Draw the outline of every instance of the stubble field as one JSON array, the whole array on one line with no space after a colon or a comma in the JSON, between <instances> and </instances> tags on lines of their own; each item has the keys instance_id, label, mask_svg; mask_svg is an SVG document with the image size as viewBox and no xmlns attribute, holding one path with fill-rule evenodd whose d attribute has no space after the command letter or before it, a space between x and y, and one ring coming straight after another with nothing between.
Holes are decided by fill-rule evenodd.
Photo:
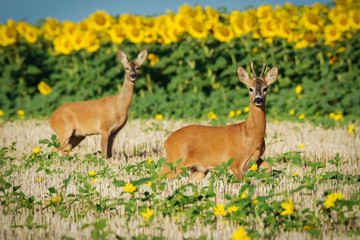
<instances>
[{"instance_id":1,"label":"stubble field","mask_svg":"<svg viewBox=\"0 0 360 240\"><path fill-rule=\"evenodd\" d=\"M250 170L243 181L238 181L223 167L213 171L198 186L188 183L187 176L172 180L157 181L156 177L165 154L163 144L169 133L189 123L181 121L159 121L131 120L118 135L114 144L114 156L108 160L93 154L101 149L99 136L87 137L67 158L52 154L46 144L39 144L40 139L50 139L53 133L46 121L30 120L0 123L0 168L0 212L0 239L131 239L191 239L230 239L240 226L246 229L247 235L255 239L297 239L318 238L329 239L358 238L360 229L359 216L360 187L359 183L360 161L360 140L357 135L341 128L325 129L306 123L268 123L264 159L272 164L274 170L270 177L263 172ZM125 183L136 185L136 190L126 193ZM344 196L331 199L333 192ZM41 146L39 154L33 150ZM287 215L281 213L286 210L290 210Z\"/></svg>"}]
</instances>

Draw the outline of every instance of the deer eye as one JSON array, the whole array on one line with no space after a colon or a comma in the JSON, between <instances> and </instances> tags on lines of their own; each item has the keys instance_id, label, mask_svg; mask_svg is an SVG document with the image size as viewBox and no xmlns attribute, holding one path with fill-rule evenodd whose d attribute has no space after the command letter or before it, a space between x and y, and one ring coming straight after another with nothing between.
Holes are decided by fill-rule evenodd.
<instances>
[{"instance_id":1,"label":"deer eye","mask_svg":"<svg viewBox=\"0 0 360 240\"><path fill-rule=\"evenodd\" d=\"M138 72L139 68L139 67L137 67L136 69Z\"/></svg>"},{"instance_id":2,"label":"deer eye","mask_svg":"<svg viewBox=\"0 0 360 240\"><path fill-rule=\"evenodd\" d=\"M253 92L253 88L248 89L251 91L249 92Z\"/></svg>"},{"instance_id":3,"label":"deer eye","mask_svg":"<svg viewBox=\"0 0 360 240\"><path fill-rule=\"evenodd\" d=\"M129 69L128 67L124 69L126 69L127 72Z\"/></svg>"},{"instance_id":4,"label":"deer eye","mask_svg":"<svg viewBox=\"0 0 360 240\"><path fill-rule=\"evenodd\" d=\"M266 92L267 90L267 88L264 88L263 91Z\"/></svg>"}]
</instances>

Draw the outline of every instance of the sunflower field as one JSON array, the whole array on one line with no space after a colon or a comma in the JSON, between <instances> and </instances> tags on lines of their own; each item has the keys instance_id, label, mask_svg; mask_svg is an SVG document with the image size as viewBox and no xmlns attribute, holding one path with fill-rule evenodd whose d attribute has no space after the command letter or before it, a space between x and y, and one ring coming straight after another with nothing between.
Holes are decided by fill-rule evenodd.
<instances>
[{"instance_id":1,"label":"sunflower field","mask_svg":"<svg viewBox=\"0 0 360 240\"><path fill-rule=\"evenodd\" d=\"M299 6L288 4L274 8L268 5L229 12L223 8L216 10L210 7L182 5L176 14L172 11L156 16L138 16L126 14L111 16L102 11L97 11L78 23L68 21L60 22L54 18L41 19L34 25L22 21L17 23L11 19L0 25L0 117L4 119L29 118L49 116L57 107L66 102L95 99L119 93L124 77L124 69L116 57L116 50L121 47L131 61L143 47L149 50L148 59L141 68L140 76L136 83L130 116L136 118L196 118L227 119L246 114L249 103L247 90L238 79L236 71L239 65L250 71L249 61L254 61L257 72L264 63L279 67L279 78L270 89L267 103L269 116L275 119L311 120L329 124L344 120L355 121L360 115L360 99L358 95L360 88L360 1L338 0L325 5Z\"/></svg>"}]
</instances>

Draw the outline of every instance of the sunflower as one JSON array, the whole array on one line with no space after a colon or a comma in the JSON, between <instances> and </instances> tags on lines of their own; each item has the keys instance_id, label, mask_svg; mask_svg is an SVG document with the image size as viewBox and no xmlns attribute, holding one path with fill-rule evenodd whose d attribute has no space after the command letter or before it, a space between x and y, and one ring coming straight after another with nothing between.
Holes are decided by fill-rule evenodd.
<instances>
[{"instance_id":1,"label":"sunflower","mask_svg":"<svg viewBox=\"0 0 360 240\"><path fill-rule=\"evenodd\" d=\"M303 23L305 28L311 31L316 32L320 30L324 24L324 19L319 16L317 12L309 10L307 12L306 10L302 17L302 21Z\"/></svg>"},{"instance_id":2,"label":"sunflower","mask_svg":"<svg viewBox=\"0 0 360 240\"><path fill-rule=\"evenodd\" d=\"M116 25L112 25L108 32L108 33L110 37L111 42L118 44L121 44L125 39L125 34L123 29L121 25L119 24L114 24Z\"/></svg>"},{"instance_id":3,"label":"sunflower","mask_svg":"<svg viewBox=\"0 0 360 240\"><path fill-rule=\"evenodd\" d=\"M86 31L90 29L90 24L91 24L89 19L86 18L84 19L77 24L77 28L83 31Z\"/></svg>"},{"instance_id":4,"label":"sunflower","mask_svg":"<svg viewBox=\"0 0 360 240\"><path fill-rule=\"evenodd\" d=\"M9 19L8 18L7 23L6 25L12 29L15 30L16 28L16 23L13 19Z\"/></svg>"},{"instance_id":5,"label":"sunflower","mask_svg":"<svg viewBox=\"0 0 360 240\"><path fill-rule=\"evenodd\" d=\"M74 50L77 51L78 51L83 48L84 48L85 45L84 34L80 31L79 30L75 32L71 38L72 45Z\"/></svg>"},{"instance_id":6,"label":"sunflower","mask_svg":"<svg viewBox=\"0 0 360 240\"><path fill-rule=\"evenodd\" d=\"M184 4L184 5L180 7L178 13L181 14L188 16L188 17L195 18L197 15L198 14L197 9L195 9L191 7L187 4Z\"/></svg>"},{"instance_id":7,"label":"sunflower","mask_svg":"<svg viewBox=\"0 0 360 240\"><path fill-rule=\"evenodd\" d=\"M65 21L61 24L62 32L63 34L69 36L73 36L74 33L76 29L76 26L74 22L69 21Z\"/></svg>"},{"instance_id":8,"label":"sunflower","mask_svg":"<svg viewBox=\"0 0 360 240\"><path fill-rule=\"evenodd\" d=\"M344 13L339 13L333 20L333 22L339 30L343 31L347 31L350 30L351 26L351 20L350 20L348 15Z\"/></svg>"},{"instance_id":9,"label":"sunflower","mask_svg":"<svg viewBox=\"0 0 360 240\"><path fill-rule=\"evenodd\" d=\"M234 38L234 34L230 26L225 25L221 23L218 23L214 26L213 31L214 38L221 42L229 42Z\"/></svg>"},{"instance_id":10,"label":"sunflower","mask_svg":"<svg viewBox=\"0 0 360 240\"><path fill-rule=\"evenodd\" d=\"M242 35L244 32L244 17L242 13L238 11L235 10L231 12L230 19L230 23L236 36L238 37Z\"/></svg>"},{"instance_id":11,"label":"sunflower","mask_svg":"<svg viewBox=\"0 0 360 240\"><path fill-rule=\"evenodd\" d=\"M73 48L71 42L69 38L65 36L59 36L55 38L53 42L55 51L61 54L68 55L72 52Z\"/></svg>"},{"instance_id":12,"label":"sunflower","mask_svg":"<svg viewBox=\"0 0 360 240\"><path fill-rule=\"evenodd\" d=\"M106 12L102 11L98 11L90 15L89 20L90 18L91 26L92 28L97 31L102 31L108 29L111 25L111 18Z\"/></svg>"},{"instance_id":13,"label":"sunflower","mask_svg":"<svg viewBox=\"0 0 360 240\"><path fill-rule=\"evenodd\" d=\"M46 83L43 81L41 81L38 85L38 89L41 94L43 95L47 95L51 93L52 92L52 88Z\"/></svg>"},{"instance_id":14,"label":"sunflower","mask_svg":"<svg viewBox=\"0 0 360 240\"><path fill-rule=\"evenodd\" d=\"M259 20L260 21L267 21L271 19L274 12L274 11L271 5L267 4L260 6L256 11L256 16Z\"/></svg>"},{"instance_id":15,"label":"sunflower","mask_svg":"<svg viewBox=\"0 0 360 240\"><path fill-rule=\"evenodd\" d=\"M331 24L325 26L324 31L325 44L329 45L330 44L340 39L341 35L340 31L339 31L335 25Z\"/></svg>"},{"instance_id":16,"label":"sunflower","mask_svg":"<svg viewBox=\"0 0 360 240\"><path fill-rule=\"evenodd\" d=\"M60 31L60 26L57 19L47 18L44 23L43 27L44 37L48 40L53 40L55 36L59 35Z\"/></svg>"},{"instance_id":17,"label":"sunflower","mask_svg":"<svg viewBox=\"0 0 360 240\"><path fill-rule=\"evenodd\" d=\"M122 27L128 29L135 26L135 27L139 27L140 25L140 18L134 15L124 14L119 18L119 23L120 23Z\"/></svg>"},{"instance_id":18,"label":"sunflower","mask_svg":"<svg viewBox=\"0 0 360 240\"><path fill-rule=\"evenodd\" d=\"M2 44L6 46L9 45L14 44L16 41L16 31L10 27L6 25L4 25L0 27L0 35L2 39Z\"/></svg>"},{"instance_id":19,"label":"sunflower","mask_svg":"<svg viewBox=\"0 0 360 240\"><path fill-rule=\"evenodd\" d=\"M188 24L188 20L186 15L180 14L176 14L174 18L175 28L176 26L177 30L179 33L183 33L187 31Z\"/></svg>"},{"instance_id":20,"label":"sunflower","mask_svg":"<svg viewBox=\"0 0 360 240\"><path fill-rule=\"evenodd\" d=\"M279 24L274 21L276 20L270 19L267 21L262 21L260 24L260 32L262 36L266 38L270 38L274 37L277 31L278 25Z\"/></svg>"},{"instance_id":21,"label":"sunflower","mask_svg":"<svg viewBox=\"0 0 360 240\"><path fill-rule=\"evenodd\" d=\"M201 22L194 20L190 22L188 30L189 34L193 37L199 39L206 38L208 35L208 30L207 30L205 25Z\"/></svg>"},{"instance_id":22,"label":"sunflower","mask_svg":"<svg viewBox=\"0 0 360 240\"><path fill-rule=\"evenodd\" d=\"M208 19L213 21L218 22L220 14L214 9L208 6L206 6L206 14L208 18Z\"/></svg>"},{"instance_id":23,"label":"sunflower","mask_svg":"<svg viewBox=\"0 0 360 240\"><path fill-rule=\"evenodd\" d=\"M20 36L24 37L26 33L26 30L29 24L22 21L20 22L16 25L16 30L19 34Z\"/></svg>"},{"instance_id":24,"label":"sunflower","mask_svg":"<svg viewBox=\"0 0 360 240\"><path fill-rule=\"evenodd\" d=\"M278 24L278 28L276 32L277 36L281 37L282 38L288 39L290 35L292 30L291 31L291 26L288 20L286 19L282 19Z\"/></svg>"},{"instance_id":25,"label":"sunflower","mask_svg":"<svg viewBox=\"0 0 360 240\"><path fill-rule=\"evenodd\" d=\"M130 42L135 43L141 43L143 41L144 37L144 32L139 27L133 26L126 30L126 35Z\"/></svg>"},{"instance_id":26,"label":"sunflower","mask_svg":"<svg viewBox=\"0 0 360 240\"><path fill-rule=\"evenodd\" d=\"M359 11L355 10L350 10L349 12L350 20L352 28L356 29L360 29L360 15Z\"/></svg>"},{"instance_id":27,"label":"sunflower","mask_svg":"<svg viewBox=\"0 0 360 240\"><path fill-rule=\"evenodd\" d=\"M39 34L38 33L38 29L36 27L29 25L27 28L25 35L25 38L28 43L32 43L31 44L36 42Z\"/></svg>"},{"instance_id":28,"label":"sunflower","mask_svg":"<svg viewBox=\"0 0 360 240\"><path fill-rule=\"evenodd\" d=\"M143 42L146 43L152 43L156 42L156 41L158 37L157 33L152 29L150 28L145 28L144 34L144 38Z\"/></svg>"},{"instance_id":29,"label":"sunflower","mask_svg":"<svg viewBox=\"0 0 360 240\"><path fill-rule=\"evenodd\" d=\"M244 30L244 34L248 33L255 30L257 26L256 14L256 10L252 9L244 13L244 25L243 23Z\"/></svg>"}]
</instances>

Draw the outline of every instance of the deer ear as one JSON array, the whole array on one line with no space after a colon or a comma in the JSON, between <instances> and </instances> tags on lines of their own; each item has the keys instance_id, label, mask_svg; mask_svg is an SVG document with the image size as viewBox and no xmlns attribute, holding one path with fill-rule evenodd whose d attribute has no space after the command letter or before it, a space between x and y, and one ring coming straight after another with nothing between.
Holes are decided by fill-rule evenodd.
<instances>
[{"instance_id":1,"label":"deer ear","mask_svg":"<svg viewBox=\"0 0 360 240\"><path fill-rule=\"evenodd\" d=\"M145 61L148 54L148 53L147 49L143 49L138 55L136 61L135 61L139 66Z\"/></svg>"},{"instance_id":2,"label":"deer ear","mask_svg":"<svg viewBox=\"0 0 360 240\"><path fill-rule=\"evenodd\" d=\"M120 49L118 49L117 54L117 56L119 60L122 64L126 64L128 62L126 54Z\"/></svg>"},{"instance_id":3,"label":"deer ear","mask_svg":"<svg viewBox=\"0 0 360 240\"><path fill-rule=\"evenodd\" d=\"M271 84L276 80L278 73L278 69L277 67L273 67L267 74L265 78L265 80L269 86Z\"/></svg>"},{"instance_id":4,"label":"deer ear","mask_svg":"<svg viewBox=\"0 0 360 240\"><path fill-rule=\"evenodd\" d=\"M245 84L245 85L249 85L248 84L251 78L250 77L246 70L241 67L239 67L238 70L238 76L241 82Z\"/></svg>"}]
</instances>

